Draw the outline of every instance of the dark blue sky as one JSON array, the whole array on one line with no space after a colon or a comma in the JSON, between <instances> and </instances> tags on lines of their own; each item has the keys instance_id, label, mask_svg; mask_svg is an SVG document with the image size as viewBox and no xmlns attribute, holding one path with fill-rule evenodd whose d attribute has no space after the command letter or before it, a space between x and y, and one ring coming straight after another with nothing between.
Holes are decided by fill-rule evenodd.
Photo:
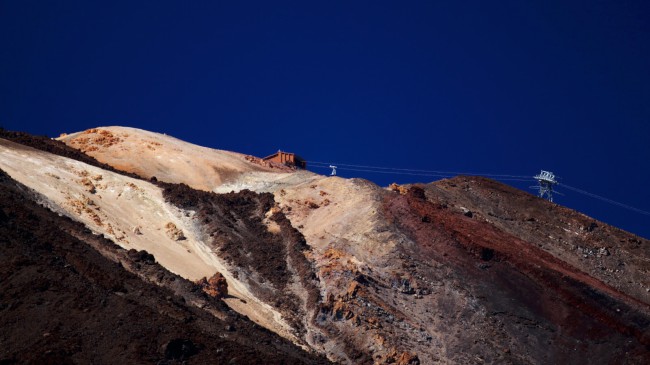
<instances>
[{"instance_id":1,"label":"dark blue sky","mask_svg":"<svg viewBox=\"0 0 650 365\"><path fill-rule=\"evenodd\" d=\"M248 1L0 1L0 126L50 136L105 125L124 125L166 133L197 144L262 156L280 149L297 152L308 160L361 165L494 174L534 175L541 169L552 170L567 184L649 211L650 105L650 1L499 1L392 2L370 1L298 1L294 2ZM650 237L650 217L559 188L566 194L555 201L643 236ZM367 178L381 184L432 181L434 177L384 174L339 170L339 176ZM513 181L512 185L526 189L531 183Z\"/></svg>"}]
</instances>

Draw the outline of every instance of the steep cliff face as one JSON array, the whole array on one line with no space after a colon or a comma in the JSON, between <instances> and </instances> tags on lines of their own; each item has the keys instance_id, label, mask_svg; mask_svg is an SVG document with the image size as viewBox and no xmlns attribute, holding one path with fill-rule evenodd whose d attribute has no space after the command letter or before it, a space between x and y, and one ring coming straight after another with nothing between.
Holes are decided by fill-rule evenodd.
<instances>
[{"instance_id":1,"label":"steep cliff face","mask_svg":"<svg viewBox=\"0 0 650 365\"><path fill-rule=\"evenodd\" d=\"M148 250L163 267L191 281L215 276L228 284L224 304L298 345L341 363L530 363L643 363L650 354L649 242L565 208L488 179L477 177L460 177L424 185L381 188L365 180L330 177L256 164L254 158L205 149L198 160L195 146L150 132L112 127L92 130L62 138L69 146L81 147L100 161L92 166L0 140L0 167L17 180L40 193L40 200L53 210L85 224L92 231L103 234L124 249ZM98 168L104 163L144 175L144 180ZM152 152L132 154L129 167L119 163L131 152L144 148ZM196 298L193 305L211 310Z\"/></svg>"}]
</instances>

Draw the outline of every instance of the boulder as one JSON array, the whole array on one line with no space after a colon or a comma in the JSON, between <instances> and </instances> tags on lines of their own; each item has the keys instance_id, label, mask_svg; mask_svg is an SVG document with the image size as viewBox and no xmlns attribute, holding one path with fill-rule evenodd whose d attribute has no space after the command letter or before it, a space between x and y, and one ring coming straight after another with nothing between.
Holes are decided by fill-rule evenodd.
<instances>
[{"instance_id":1,"label":"boulder","mask_svg":"<svg viewBox=\"0 0 650 365\"><path fill-rule=\"evenodd\" d=\"M205 277L199 280L197 283L206 294L212 297L217 299L221 299L228 295L228 285L226 280L221 273L217 272L213 276L208 279Z\"/></svg>"}]
</instances>

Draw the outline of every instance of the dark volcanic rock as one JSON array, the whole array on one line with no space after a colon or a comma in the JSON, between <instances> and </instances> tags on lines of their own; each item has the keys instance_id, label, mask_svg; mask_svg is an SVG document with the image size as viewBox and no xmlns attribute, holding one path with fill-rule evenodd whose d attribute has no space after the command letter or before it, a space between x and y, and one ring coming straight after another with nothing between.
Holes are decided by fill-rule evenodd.
<instances>
[{"instance_id":1,"label":"dark volcanic rock","mask_svg":"<svg viewBox=\"0 0 650 365\"><path fill-rule=\"evenodd\" d=\"M292 279L293 272L297 272L300 283L307 293L307 308L314 311L319 298L318 279L311 263L305 258L304 251L310 249L301 233L292 227L290 221L279 211L273 213L267 218L278 224L281 232L271 233L264 221L266 216L275 206L274 196L269 193L257 193L247 190L236 193L218 194L193 189L184 184L156 183L162 188L165 199L180 208L196 212L195 219L199 222L207 241L219 250L219 254L240 270L246 276L240 278L247 281L257 296L279 309L299 334L304 333L304 320L307 315L301 305L301 300L287 287Z\"/></svg>"},{"instance_id":2,"label":"dark volcanic rock","mask_svg":"<svg viewBox=\"0 0 650 365\"><path fill-rule=\"evenodd\" d=\"M164 187L163 193L166 200L183 209L196 211L198 220L202 222L205 229L212 232L213 242L219 249L221 254L228 260L240 267L259 272L265 280L269 280L277 289L284 289L290 276L286 261L286 248L282 238L269 232L263 221L265 213L271 209L274 204L273 195L268 193L258 194L248 190L244 190L238 193L218 194L196 190L191 188L184 184L173 184L158 182L159 186Z\"/></svg>"},{"instance_id":3,"label":"dark volcanic rock","mask_svg":"<svg viewBox=\"0 0 650 365\"><path fill-rule=\"evenodd\" d=\"M155 263L155 259L153 255L149 253L145 250L141 250L139 251L134 249L130 249L127 253L129 257L130 258L135 262L141 262L149 264L153 264Z\"/></svg>"},{"instance_id":4,"label":"dark volcanic rock","mask_svg":"<svg viewBox=\"0 0 650 365\"><path fill-rule=\"evenodd\" d=\"M174 339L165 344L165 360L185 360L199 352L199 350L195 344L191 341L186 339Z\"/></svg>"}]
</instances>

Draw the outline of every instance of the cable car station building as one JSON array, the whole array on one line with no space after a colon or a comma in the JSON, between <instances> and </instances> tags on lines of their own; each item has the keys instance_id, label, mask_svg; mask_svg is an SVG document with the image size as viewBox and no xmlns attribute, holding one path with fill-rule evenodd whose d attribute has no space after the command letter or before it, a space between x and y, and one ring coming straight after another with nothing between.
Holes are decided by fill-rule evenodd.
<instances>
[{"instance_id":1,"label":"cable car station building","mask_svg":"<svg viewBox=\"0 0 650 365\"><path fill-rule=\"evenodd\" d=\"M279 150L279 151L269 156L263 158L263 161L268 161L283 164L288 166L297 168L306 169L306 161L299 156L293 153L285 152Z\"/></svg>"}]
</instances>

